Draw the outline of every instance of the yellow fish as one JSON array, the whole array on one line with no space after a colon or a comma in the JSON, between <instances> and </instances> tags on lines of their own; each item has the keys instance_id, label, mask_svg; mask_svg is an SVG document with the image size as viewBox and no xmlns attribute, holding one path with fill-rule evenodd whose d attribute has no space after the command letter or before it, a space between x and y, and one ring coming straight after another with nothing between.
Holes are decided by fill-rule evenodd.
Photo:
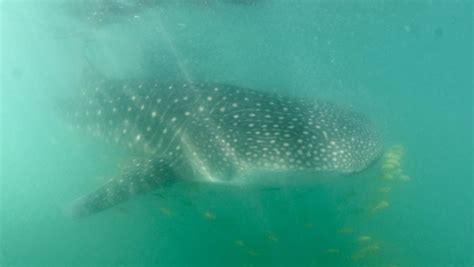
<instances>
[{"instance_id":1,"label":"yellow fish","mask_svg":"<svg viewBox=\"0 0 474 267\"><path fill-rule=\"evenodd\" d=\"M206 211L205 213L204 211L204 215L203 213L205 219L210 220L215 220L216 218L216 216L212 213L210 211Z\"/></svg>"},{"instance_id":2,"label":"yellow fish","mask_svg":"<svg viewBox=\"0 0 474 267\"><path fill-rule=\"evenodd\" d=\"M353 228L351 227L342 227L344 228L340 228L338 231L338 233L345 234L349 234L353 233Z\"/></svg>"}]
</instances>

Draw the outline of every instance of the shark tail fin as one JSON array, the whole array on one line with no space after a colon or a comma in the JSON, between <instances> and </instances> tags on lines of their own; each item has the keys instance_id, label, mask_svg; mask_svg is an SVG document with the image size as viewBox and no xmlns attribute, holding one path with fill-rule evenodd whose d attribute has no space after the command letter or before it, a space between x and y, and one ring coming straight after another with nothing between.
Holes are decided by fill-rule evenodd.
<instances>
[{"instance_id":1,"label":"shark tail fin","mask_svg":"<svg viewBox=\"0 0 474 267\"><path fill-rule=\"evenodd\" d=\"M124 172L118 177L109 181L101 187L90 193L77 199L67 211L72 217L83 217L100 212L124 202L137 195L143 194L170 183L176 178L174 172L166 160L162 159L152 160L147 159L143 160L134 159L129 166L125 168Z\"/></svg>"}]
</instances>

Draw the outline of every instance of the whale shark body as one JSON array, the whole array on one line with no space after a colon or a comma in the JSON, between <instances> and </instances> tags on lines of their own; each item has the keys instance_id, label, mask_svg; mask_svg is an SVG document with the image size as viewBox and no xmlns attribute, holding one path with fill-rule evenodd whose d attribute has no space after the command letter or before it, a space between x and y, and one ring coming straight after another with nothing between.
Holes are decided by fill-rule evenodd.
<instances>
[{"instance_id":1,"label":"whale shark body","mask_svg":"<svg viewBox=\"0 0 474 267\"><path fill-rule=\"evenodd\" d=\"M301 99L224 84L212 83L189 83L146 81L113 81L102 79L87 87L69 108L69 116L76 126L117 145L132 150L134 157L121 173L96 190L78 199L71 208L74 216L85 216L107 209L132 197L178 181L194 181L230 185L245 185L253 183L265 182L265 175L248 176L249 173L262 171L279 172L301 171L324 175L335 174L350 174L367 168L381 154L381 144L378 135L367 118L346 108L321 101ZM299 176L293 176L286 181L297 180Z\"/></svg>"}]
</instances>

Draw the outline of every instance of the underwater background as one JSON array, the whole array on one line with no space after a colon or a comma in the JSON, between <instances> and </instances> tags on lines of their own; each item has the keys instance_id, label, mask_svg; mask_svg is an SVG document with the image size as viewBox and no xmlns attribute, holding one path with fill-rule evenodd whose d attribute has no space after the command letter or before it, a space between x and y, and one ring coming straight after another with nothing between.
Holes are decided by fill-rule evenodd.
<instances>
[{"instance_id":1,"label":"underwater background","mask_svg":"<svg viewBox=\"0 0 474 267\"><path fill-rule=\"evenodd\" d=\"M473 5L471 1L403 1L217 0L160 1L156 0L76 1L0 1L0 114L0 266L392 266L474 266L473 140L472 123ZM79 90L84 78L83 73L91 64L110 78L211 80L301 97L330 100L359 110L372 119L383 134L385 153L375 165L362 173L303 187L260 189L215 188L201 184L182 185L136 198L113 209L82 219L71 218L63 211L75 198L101 185L106 177L114 176L123 151L69 129L58 110L56 101Z\"/></svg>"}]
</instances>

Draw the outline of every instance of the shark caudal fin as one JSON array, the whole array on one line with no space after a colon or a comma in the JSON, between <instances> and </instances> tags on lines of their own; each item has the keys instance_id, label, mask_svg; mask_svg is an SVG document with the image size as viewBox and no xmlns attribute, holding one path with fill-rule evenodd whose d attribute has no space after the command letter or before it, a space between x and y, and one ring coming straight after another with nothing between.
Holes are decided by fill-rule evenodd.
<instances>
[{"instance_id":1,"label":"shark caudal fin","mask_svg":"<svg viewBox=\"0 0 474 267\"><path fill-rule=\"evenodd\" d=\"M159 187L170 183L176 178L174 172L165 159L149 160L151 159L139 160L135 159L131 163L124 171L121 175L109 181L101 187L94 191L74 201L67 213L74 217L84 217L107 209L126 201L136 195L147 193Z\"/></svg>"}]
</instances>

